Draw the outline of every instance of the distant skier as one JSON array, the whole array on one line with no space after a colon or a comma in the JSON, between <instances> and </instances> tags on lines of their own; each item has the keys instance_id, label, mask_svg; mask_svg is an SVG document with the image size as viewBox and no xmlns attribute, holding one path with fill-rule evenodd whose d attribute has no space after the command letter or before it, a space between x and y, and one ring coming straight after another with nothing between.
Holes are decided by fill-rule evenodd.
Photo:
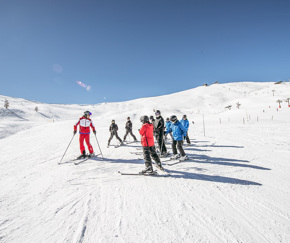
<instances>
[{"instance_id":1,"label":"distant skier","mask_svg":"<svg viewBox=\"0 0 290 243\"><path fill-rule=\"evenodd\" d=\"M148 116L145 115L140 118L140 120L143 124L139 132L141 136L141 143L143 147L143 154L145 162L145 170L142 171L142 173L153 173L152 163L151 156L156 163L156 164L159 169L164 170L161 164L160 158L158 157L154 144L153 130L153 126L150 122L149 124L149 120Z\"/></svg>"},{"instance_id":2,"label":"distant skier","mask_svg":"<svg viewBox=\"0 0 290 243\"><path fill-rule=\"evenodd\" d=\"M173 154L171 158L174 159L178 159L180 155L181 157L180 160L184 161L185 160L188 158L184 151L182 146L183 144L183 139L186 135L186 131L182 124L180 123L175 115L170 116L170 120L172 123L169 129L165 132L168 133L172 131L173 135L172 148ZM178 149L179 153L181 154L179 155L177 154L177 150ZM177 147L177 148L176 150L176 145Z\"/></svg>"},{"instance_id":3,"label":"distant skier","mask_svg":"<svg viewBox=\"0 0 290 243\"><path fill-rule=\"evenodd\" d=\"M126 131L126 135L125 133L124 138L123 140L125 143L127 135L130 133L130 134L133 138L135 143L137 140L135 136L132 132L132 123L130 119L130 117L128 117L127 120L125 127Z\"/></svg>"},{"instance_id":4,"label":"distant skier","mask_svg":"<svg viewBox=\"0 0 290 243\"><path fill-rule=\"evenodd\" d=\"M170 118L166 118L166 122L165 125L166 131L168 131L171 125L171 123L169 119ZM169 135L170 133L170 135L173 141L173 139L172 132L171 132L167 133L165 135L165 140L167 140L168 133Z\"/></svg>"},{"instance_id":5,"label":"distant skier","mask_svg":"<svg viewBox=\"0 0 290 243\"><path fill-rule=\"evenodd\" d=\"M186 135L185 138L187 142L187 144L191 144L188 134L189 124L189 122L186 115L183 115L183 117L180 121L180 122L184 127L186 131Z\"/></svg>"},{"instance_id":6,"label":"distant skier","mask_svg":"<svg viewBox=\"0 0 290 243\"><path fill-rule=\"evenodd\" d=\"M155 118L154 120L154 115L153 117L151 114L150 119L151 124L154 124Z\"/></svg>"},{"instance_id":7,"label":"distant skier","mask_svg":"<svg viewBox=\"0 0 290 243\"><path fill-rule=\"evenodd\" d=\"M121 139L118 135L118 127L116 123L115 125L115 120L112 120L111 124L109 128L109 130L111 134L111 135L108 141L108 148L110 145L110 143L114 135L115 137L116 135L116 137L120 142L122 146L123 144L123 143Z\"/></svg>"},{"instance_id":8,"label":"distant skier","mask_svg":"<svg viewBox=\"0 0 290 243\"><path fill-rule=\"evenodd\" d=\"M154 122L154 126L155 130L154 129L156 141L158 142L159 147L161 155L161 157L164 157L168 155L164 140L164 128L165 126L163 116L162 118L161 113L158 109L155 114L156 116L156 118Z\"/></svg>"},{"instance_id":9,"label":"distant skier","mask_svg":"<svg viewBox=\"0 0 290 243\"><path fill-rule=\"evenodd\" d=\"M94 151L92 146L90 143L90 126L92 129L94 134L96 134L96 131L94 126L90 118L90 117L92 113L89 111L85 111L84 114L74 126L74 130L73 133L76 134L77 132L77 127L79 124L79 132L80 136L79 139L81 155L77 158L79 159L84 158L86 157L86 153L84 145L84 140L85 140L90 154L87 156L91 157L94 156Z\"/></svg>"}]
</instances>

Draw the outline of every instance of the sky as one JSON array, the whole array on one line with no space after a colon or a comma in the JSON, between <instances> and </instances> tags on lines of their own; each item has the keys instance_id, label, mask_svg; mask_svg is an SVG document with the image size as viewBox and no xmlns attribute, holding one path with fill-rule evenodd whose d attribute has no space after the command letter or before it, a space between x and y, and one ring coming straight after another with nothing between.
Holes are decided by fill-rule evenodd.
<instances>
[{"instance_id":1,"label":"sky","mask_svg":"<svg viewBox=\"0 0 290 243\"><path fill-rule=\"evenodd\" d=\"M286 80L290 79L290 1L248 0L241 1L229 0L77 0L24 0L0 0L0 95L23 98L46 103L73 104L93 104L105 102L119 102L138 98L164 95L193 88L218 81L222 83L247 81L264 82Z\"/></svg>"}]
</instances>

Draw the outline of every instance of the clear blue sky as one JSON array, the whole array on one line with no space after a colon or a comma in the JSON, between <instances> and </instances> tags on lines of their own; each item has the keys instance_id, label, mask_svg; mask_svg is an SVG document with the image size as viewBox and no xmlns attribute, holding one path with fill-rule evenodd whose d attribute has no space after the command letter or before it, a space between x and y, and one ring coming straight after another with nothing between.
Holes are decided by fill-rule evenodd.
<instances>
[{"instance_id":1,"label":"clear blue sky","mask_svg":"<svg viewBox=\"0 0 290 243\"><path fill-rule=\"evenodd\" d=\"M242 1L226 0L78 0L0 0L0 94L34 100L47 103L57 103L92 104L104 102L104 96L108 102L129 100L137 98L163 95L200 86L204 83L248 81L276 81L290 79L290 1L248 0ZM90 87L90 91L75 82L79 81Z\"/></svg>"}]
</instances>

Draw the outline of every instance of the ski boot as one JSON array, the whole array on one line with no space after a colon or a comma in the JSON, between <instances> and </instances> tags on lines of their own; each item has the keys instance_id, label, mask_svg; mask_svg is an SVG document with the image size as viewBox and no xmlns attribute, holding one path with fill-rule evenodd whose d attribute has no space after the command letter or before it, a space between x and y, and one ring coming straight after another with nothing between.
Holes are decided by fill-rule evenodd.
<instances>
[{"instance_id":1,"label":"ski boot","mask_svg":"<svg viewBox=\"0 0 290 243\"><path fill-rule=\"evenodd\" d=\"M161 170L164 171L165 171L160 162L158 163L156 163L156 167Z\"/></svg>"},{"instance_id":2,"label":"ski boot","mask_svg":"<svg viewBox=\"0 0 290 243\"><path fill-rule=\"evenodd\" d=\"M82 159L86 158L86 154L85 150L84 150L81 155L76 158L78 159Z\"/></svg>"},{"instance_id":3,"label":"ski boot","mask_svg":"<svg viewBox=\"0 0 290 243\"><path fill-rule=\"evenodd\" d=\"M162 153L160 157L163 158L168 156L170 154L167 152L163 152L165 153Z\"/></svg>"},{"instance_id":4,"label":"ski boot","mask_svg":"<svg viewBox=\"0 0 290 243\"><path fill-rule=\"evenodd\" d=\"M188 156L186 155L181 157L180 158L179 160L181 161L184 161L188 159Z\"/></svg>"},{"instance_id":5,"label":"ski boot","mask_svg":"<svg viewBox=\"0 0 290 243\"><path fill-rule=\"evenodd\" d=\"M139 173L143 174L153 174L153 170L152 166L148 166L150 167L147 167Z\"/></svg>"},{"instance_id":6,"label":"ski boot","mask_svg":"<svg viewBox=\"0 0 290 243\"><path fill-rule=\"evenodd\" d=\"M171 160L175 160L181 157L180 156L179 154L173 154L170 158Z\"/></svg>"},{"instance_id":7,"label":"ski boot","mask_svg":"<svg viewBox=\"0 0 290 243\"><path fill-rule=\"evenodd\" d=\"M93 153L91 153L86 157L90 157L89 158L96 156L95 155L94 151Z\"/></svg>"}]
</instances>

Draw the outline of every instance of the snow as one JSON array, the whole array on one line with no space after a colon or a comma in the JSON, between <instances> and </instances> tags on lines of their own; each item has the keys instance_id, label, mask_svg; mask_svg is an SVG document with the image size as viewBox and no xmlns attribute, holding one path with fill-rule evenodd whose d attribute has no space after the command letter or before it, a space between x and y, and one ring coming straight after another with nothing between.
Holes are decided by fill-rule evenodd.
<instances>
[{"instance_id":1,"label":"snow","mask_svg":"<svg viewBox=\"0 0 290 243\"><path fill-rule=\"evenodd\" d=\"M92 105L75 105L45 104L13 97L0 96L0 145L0 242L290 242L290 167L289 163L290 149L290 108L285 100L290 97L290 84L242 82L241 83L216 84L206 87L200 87L169 95L140 99L117 103L107 103ZM133 143L118 148L106 147L109 136L108 128L113 118L118 125L120 138L124 137L126 117L130 116L133 123L133 133L137 136L141 125L139 119L142 114L153 115L153 109L160 109L164 118L174 114L181 118L182 114L187 114L190 124L189 136L193 145L185 147L185 152L194 159L173 166L163 165L171 173L170 177L123 176L117 172L138 172L144 168L144 160L139 160L140 156L129 152L139 151L140 143ZM94 113L91 117L97 129L97 135L104 157L99 156L78 165L69 161L79 155L78 134L73 138L73 125L86 109ZM97 154L99 151L95 136L91 133L91 142ZM71 140L71 143L61 165L57 165ZM5 98L10 102L9 110L3 107ZM279 109L277 99L284 100ZM224 108L232 104L231 111ZM241 105L239 109L235 106L238 101ZM115 138L110 144L118 144ZM169 142L166 147L171 151ZM36 105L40 111L35 111Z\"/></svg>"}]
</instances>

